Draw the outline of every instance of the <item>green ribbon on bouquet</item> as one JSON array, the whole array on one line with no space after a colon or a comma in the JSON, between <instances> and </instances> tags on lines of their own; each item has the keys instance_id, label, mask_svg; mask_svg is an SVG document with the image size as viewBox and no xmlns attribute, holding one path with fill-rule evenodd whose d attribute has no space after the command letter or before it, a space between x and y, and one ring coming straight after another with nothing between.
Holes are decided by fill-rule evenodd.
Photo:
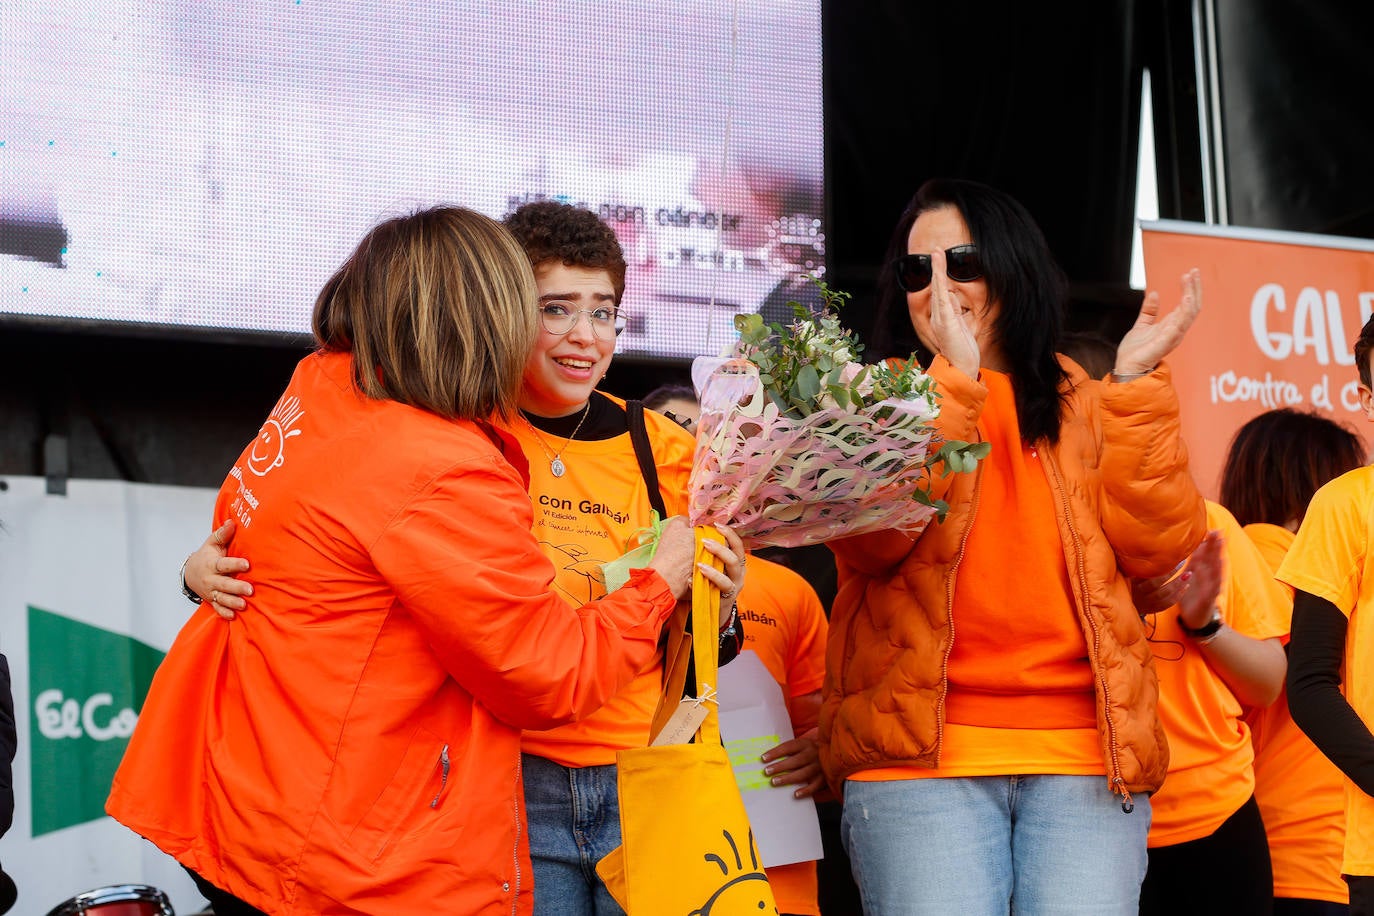
<instances>
[{"instance_id":1,"label":"green ribbon on bouquet","mask_svg":"<svg viewBox=\"0 0 1374 916\"><path fill-rule=\"evenodd\" d=\"M656 553L662 534L664 522L655 510L651 510L651 521L649 526L634 534L628 542L639 544L617 559L601 565L607 594L614 592L627 582L633 570L646 567L652 560Z\"/></svg>"}]
</instances>

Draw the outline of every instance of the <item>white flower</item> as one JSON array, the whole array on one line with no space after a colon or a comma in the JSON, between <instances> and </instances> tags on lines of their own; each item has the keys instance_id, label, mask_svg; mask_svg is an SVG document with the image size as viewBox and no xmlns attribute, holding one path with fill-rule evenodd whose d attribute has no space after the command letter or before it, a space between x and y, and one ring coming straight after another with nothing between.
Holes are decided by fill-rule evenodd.
<instances>
[{"instance_id":1,"label":"white flower","mask_svg":"<svg viewBox=\"0 0 1374 916\"><path fill-rule=\"evenodd\" d=\"M873 394L874 388L871 374L866 366L851 360L844 368L841 375L841 382L855 394L868 398Z\"/></svg>"},{"instance_id":2,"label":"white flower","mask_svg":"<svg viewBox=\"0 0 1374 916\"><path fill-rule=\"evenodd\" d=\"M925 396L913 398L888 398L874 406L879 410L886 408L892 410L887 423L891 424L895 422L910 421L928 422L936 418L939 412L932 398Z\"/></svg>"}]
</instances>

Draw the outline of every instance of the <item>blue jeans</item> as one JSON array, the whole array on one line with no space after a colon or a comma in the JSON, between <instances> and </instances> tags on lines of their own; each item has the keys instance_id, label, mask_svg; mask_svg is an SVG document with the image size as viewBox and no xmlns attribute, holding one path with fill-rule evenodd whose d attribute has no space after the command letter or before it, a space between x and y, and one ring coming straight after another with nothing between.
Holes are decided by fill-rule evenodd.
<instances>
[{"instance_id":1,"label":"blue jeans","mask_svg":"<svg viewBox=\"0 0 1374 916\"><path fill-rule=\"evenodd\" d=\"M597 861L621 844L616 765L569 768L537 756L521 755L529 841L534 873L534 908L536 916L625 916L623 912L594 872Z\"/></svg>"},{"instance_id":2,"label":"blue jeans","mask_svg":"<svg viewBox=\"0 0 1374 916\"><path fill-rule=\"evenodd\" d=\"M841 831L867 916L989 916L1063 914L1135 916L1147 861L1146 843L1151 809L1146 796L1133 796L1134 811L1127 815L1102 776L1031 775L1002 777L955 777L846 783Z\"/></svg>"}]
</instances>

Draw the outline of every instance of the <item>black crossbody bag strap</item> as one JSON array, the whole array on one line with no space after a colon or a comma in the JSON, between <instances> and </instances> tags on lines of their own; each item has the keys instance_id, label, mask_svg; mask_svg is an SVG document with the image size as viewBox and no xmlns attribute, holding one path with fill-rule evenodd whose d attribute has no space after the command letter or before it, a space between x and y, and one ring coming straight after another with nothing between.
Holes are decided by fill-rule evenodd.
<instances>
[{"instance_id":1,"label":"black crossbody bag strap","mask_svg":"<svg viewBox=\"0 0 1374 916\"><path fill-rule=\"evenodd\" d=\"M637 400L628 400L625 405L629 432L638 464L647 486L650 503L661 519L666 519L668 515L661 492L654 458L644 418L644 404Z\"/></svg>"},{"instance_id":2,"label":"black crossbody bag strap","mask_svg":"<svg viewBox=\"0 0 1374 916\"><path fill-rule=\"evenodd\" d=\"M644 406L641 401L631 400L626 402L627 423L637 460L648 488L651 505L659 514L661 519L667 517L666 507L660 490L657 472L644 419ZM737 620L735 624L737 636L727 643L722 643L719 649L718 663L723 665L736 657L743 644L743 623ZM687 696L695 696L695 664L688 653L688 669L685 687ZM686 621L686 633L691 633L690 616ZM665 638L668 631L665 627Z\"/></svg>"}]
</instances>

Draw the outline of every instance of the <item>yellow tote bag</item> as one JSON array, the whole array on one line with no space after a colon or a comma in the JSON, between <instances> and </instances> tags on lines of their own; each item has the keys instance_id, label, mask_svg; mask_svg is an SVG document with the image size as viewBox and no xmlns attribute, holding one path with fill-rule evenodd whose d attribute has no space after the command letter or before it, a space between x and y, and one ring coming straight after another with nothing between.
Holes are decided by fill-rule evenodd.
<instances>
[{"instance_id":1,"label":"yellow tote bag","mask_svg":"<svg viewBox=\"0 0 1374 916\"><path fill-rule=\"evenodd\" d=\"M697 571L693 580L692 622L697 691L706 713L691 744L669 744L619 751L617 761L622 845L598 862L597 871L614 897L630 916L771 916L778 914L727 754L721 744L714 692L717 668L717 641L710 637L716 630L719 590ZM683 656L669 652L662 709L677 708L681 693ZM704 538L721 538L713 528L698 527L696 560L720 566L702 546ZM658 716L655 725L656 738L665 716Z\"/></svg>"}]
</instances>

